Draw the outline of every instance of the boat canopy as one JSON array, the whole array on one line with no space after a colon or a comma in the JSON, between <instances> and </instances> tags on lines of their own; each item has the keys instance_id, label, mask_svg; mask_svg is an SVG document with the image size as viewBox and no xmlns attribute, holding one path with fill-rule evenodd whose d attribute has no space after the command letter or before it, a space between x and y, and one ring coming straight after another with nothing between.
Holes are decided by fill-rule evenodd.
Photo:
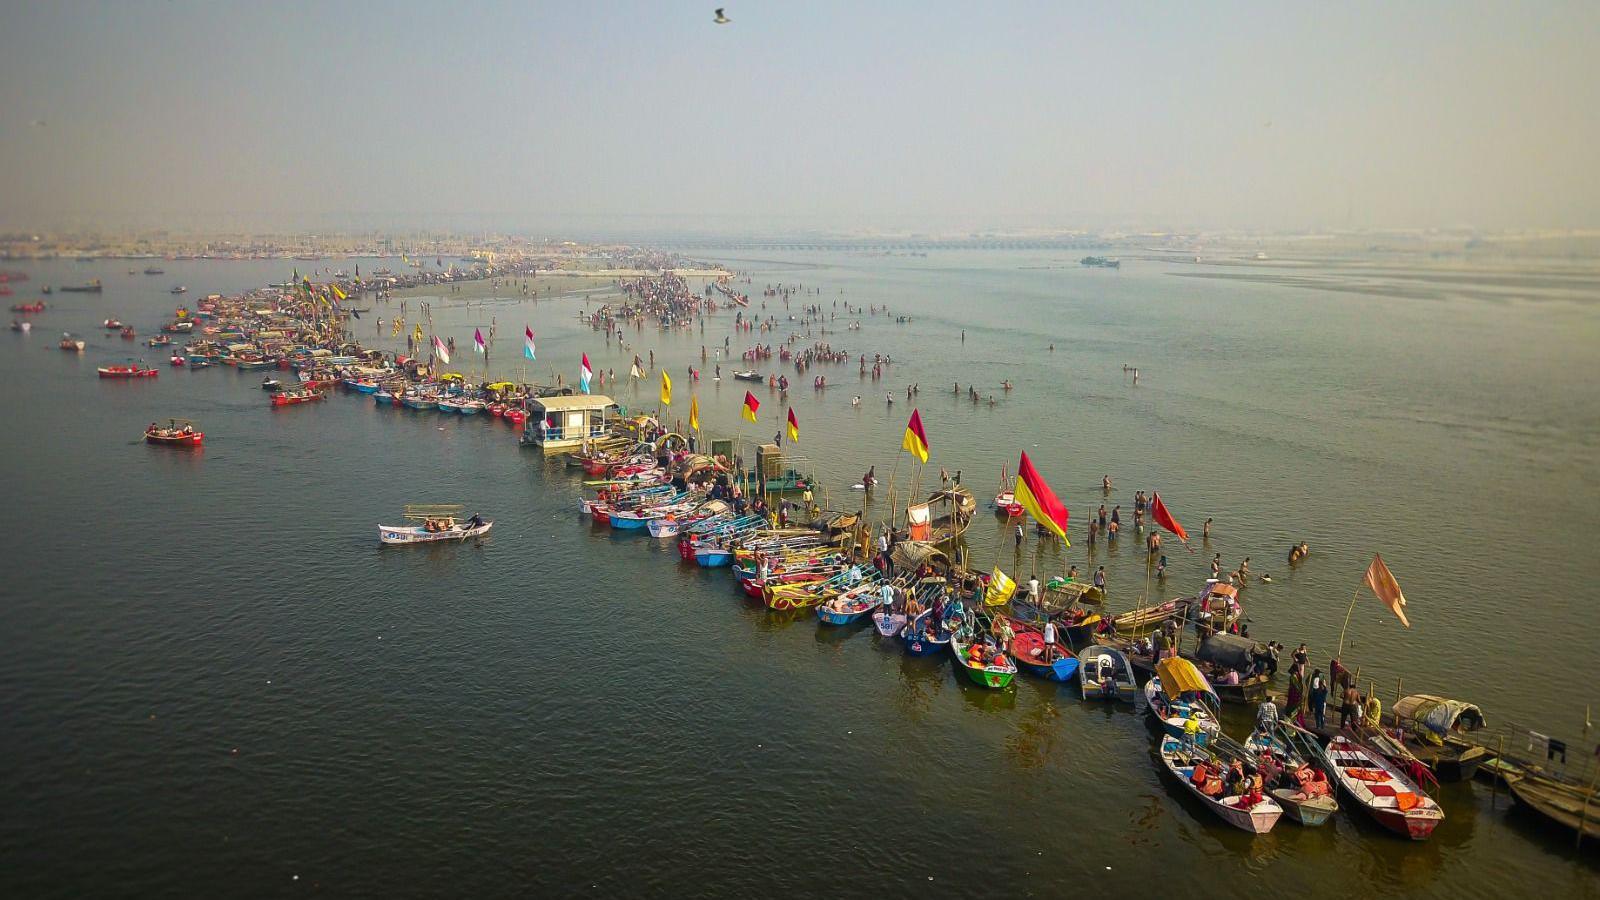
<instances>
[{"instance_id":1,"label":"boat canopy","mask_svg":"<svg viewBox=\"0 0 1600 900\"><path fill-rule=\"evenodd\" d=\"M1438 737L1442 737L1452 730L1471 732L1486 727L1487 722L1479 707L1471 703L1443 698L1432 695L1411 695L1398 700L1393 708L1397 719L1408 719L1418 722Z\"/></svg>"},{"instance_id":2,"label":"boat canopy","mask_svg":"<svg viewBox=\"0 0 1600 900\"><path fill-rule=\"evenodd\" d=\"M487 389L491 390L500 391L515 387L514 383L507 381L502 381L486 385Z\"/></svg>"},{"instance_id":3,"label":"boat canopy","mask_svg":"<svg viewBox=\"0 0 1600 900\"><path fill-rule=\"evenodd\" d=\"M924 564L936 567L949 568L949 559L934 543L915 541L901 541L895 545L891 553L891 559L897 569L915 569Z\"/></svg>"},{"instance_id":4,"label":"boat canopy","mask_svg":"<svg viewBox=\"0 0 1600 900\"><path fill-rule=\"evenodd\" d=\"M1156 667L1157 674L1161 680L1161 691L1169 697L1176 697L1186 694L1202 694L1212 702L1214 708L1220 708L1221 703L1220 699L1205 677L1193 663L1185 659L1174 657L1162 660Z\"/></svg>"},{"instance_id":5,"label":"boat canopy","mask_svg":"<svg viewBox=\"0 0 1600 900\"><path fill-rule=\"evenodd\" d=\"M1266 652L1263 645L1251 639L1224 633L1212 634L1200 643L1195 655L1199 660L1233 669L1243 669L1251 666L1257 656Z\"/></svg>"},{"instance_id":6,"label":"boat canopy","mask_svg":"<svg viewBox=\"0 0 1600 900\"><path fill-rule=\"evenodd\" d=\"M444 381L457 381L464 380L462 375L458 373L448 372L447 373L443 373L438 376L439 380Z\"/></svg>"}]
</instances>

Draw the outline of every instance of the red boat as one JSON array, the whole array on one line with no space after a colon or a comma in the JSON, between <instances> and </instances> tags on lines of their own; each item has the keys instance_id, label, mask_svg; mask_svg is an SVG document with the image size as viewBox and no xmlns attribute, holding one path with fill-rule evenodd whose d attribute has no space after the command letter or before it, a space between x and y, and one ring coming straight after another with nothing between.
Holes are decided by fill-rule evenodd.
<instances>
[{"instance_id":1,"label":"red boat","mask_svg":"<svg viewBox=\"0 0 1600 900\"><path fill-rule=\"evenodd\" d=\"M321 391L304 390L287 391L275 393L270 397L270 402L273 407L278 407L313 402L325 399L326 393Z\"/></svg>"},{"instance_id":2,"label":"red boat","mask_svg":"<svg viewBox=\"0 0 1600 900\"><path fill-rule=\"evenodd\" d=\"M527 413L523 410L515 408L509 408L504 412L503 419L509 424L519 427L523 425L527 418Z\"/></svg>"},{"instance_id":3,"label":"red boat","mask_svg":"<svg viewBox=\"0 0 1600 900\"><path fill-rule=\"evenodd\" d=\"M110 379L152 378L159 376L159 370L152 368L146 369L136 365L114 365L98 368L99 378Z\"/></svg>"},{"instance_id":4,"label":"red boat","mask_svg":"<svg viewBox=\"0 0 1600 900\"><path fill-rule=\"evenodd\" d=\"M123 324L118 320L109 318L103 321L103 328L107 330L116 330L122 328Z\"/></svg>"},{"instance_id":5,"label":"red boat","mask_svg":"<svg viewBox=\"0 0 1600 900\"><path fill-rule=\"evenodd\" d=\"M203 443L204 434L194 428L193 423L186 420L171 419L165 428L152 423L145 432L146 441L153 444L178 447L198 447Z\"/></svg>"},{"instance_id":6,"label":"red boat","mask_svg":"<svg viewBox=\"0 0 1600 900\"><path fill-rule=\"evenodd\" d=\"M120 333L121 337L126 340L131 340L135 338L136 334L134 330L131 326L125 326Z\"/></svg>"},{"instance_id":7,"label":"red boat","mask_svg":"<svg viewBox=\"0 0 1600 900\"><path fill-rule=\"evenodd\" d=\"M1400 835L1416 840L1425 840L1445 817L1437 803L1402 773L1388 759L1341 734L1330 740L1325 752L1335 781L1356 804L1364 808L1379 824Z\"/></svg>"},{"instance_id":8,"label":"red boat","mask_svg":"<svg viewBox=\"0 0 1600 900\"><path fill-rule=\"evenodd\" d=\"M185 357L180 355L175 355L170 358L170 365L174 367L183 367L186 363Z\"/></svg>"},{"instance_id":9,"label":"red boat","mask_svg":"<svg viewBox=\"0 0 1600 900\"><path fill-rule=\"evenodd\" d=\"M30 314L43 312L46 307L45 301L39 301L29 304L17 304L11 306L11 311L26 314Z\"/></svg>"}]
</instances>

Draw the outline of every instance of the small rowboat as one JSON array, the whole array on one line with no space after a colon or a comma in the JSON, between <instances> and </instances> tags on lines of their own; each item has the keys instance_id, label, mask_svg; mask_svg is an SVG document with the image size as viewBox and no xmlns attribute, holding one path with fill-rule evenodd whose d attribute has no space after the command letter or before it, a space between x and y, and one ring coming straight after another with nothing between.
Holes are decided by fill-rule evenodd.
<instances>
[{"instance_id":1,"label":"small rowboat","mask_svg":"<svg viewBox=\"0 0 1600 900\"><path fill-rule=\"evenodd\" d=\"M184 334L192 332L193 328L193 323L189 321L177 321L170 323L164 324L161 329L163 332Z\"/></svg>"},{"instance_id":2,"label":"small rowboat","mask_svg":"<svg viewBox=\"0 0 1600 900\"><path fill-rule=\"evenodd\" d=\"M1183 735L1186 720L1193 711L1202 724L1199 743L1205 744L1209 734L1220 730L1213 711L1220 709L1220 700L1205 678L1189 660L1173 657L1158 662L1155 675L1144 686L1148 714L1156 719L1166 734L1176 737Z\"/></svg>"},{"instance_id":3,"label":"small rowboat","mask_svg":"<svg viewBox=\"0 0 1600 900\"><path fill-rule=\"evenodd\" d=\"M1244 748L1260 757L1271 757L1281 766L1283 774L1279 783L1266 785L1268 792L1284 810L1288 818L1303 826L1312 827L1324 824L1338 809L1332 786L1318 770L1311 766L1296 748L1295 733L1282 724L1268 730L1258 727L1245 742Z\"/></svg>"},{"instance_id":4,"label":"small rowboat","mask_svg":"<svg viewBox=\"0 0 1600 900\"><path fill-rule=\"evenodd\" d=\"M817 606L816 611L820 623L835 626L845 626L861 621L868 613L878 608L880 597L880 585L873 581L856 586Z\"/></svg>"},{"instance_id":5,"label":"small rowboat","mask_svg":"<svg viewBox=\"0 0 1600 900\"><path fill-rule=\"evenodd\" d=\"M488 532L494 523L476 515L463 522L457 522L455 518L463 508L458 505L412 505L406 507L406 518L422 522L417 525L393 526L379 525L380 539L381 544L412 544L445 541L463 541L469 538L478 537Z\"/></svg>"},{"instance_id":6,"label":"small rowboat","mask_svg":"<svg viewBox=\"0 0 1600 900\"><path fill-rule=\"evenodd\" d=\"M1259 801L1246 805L1244 796L1219 797L1206 794L1195 782L1194 775L1196 762L1207 764L1208 769L1218 764L1205 750L1187 751L1179 739L1171 735L1162 735L1158 753L1165 770L1191 794L1225 822L1249 833L1262 834L1269 832L1284 812L1274 800L1263 795Z\"/></svg>"},{"instance_id":7,"label":"small rowboat","mask_svg":"<svg viewBox=\"0 0 1600 900\"><path fill-rule=\"evenodd\" d=\"M1003 689L1011 685L1018 669L1002 649L994 645L984 636L963 635L958 633L950 638L949 645L958 667L963 670L974 683L986 688Z\"/></svg>"},{"instance_id":8,"label":"small rowboat","mask_svg":"<svg viewBox=\"0 0 1600 900\"><path fill-rule=\"evenodd\" d=\"M18 304L10 306L11 311L16 313L31 314L43 312L46 307L45 301L37 301L39 302L28 304Z\"/></svg>"},{"instance_id":9,"label":"small rowboat","mask_svg":"<svg viewBox=\"0 0 1600 900\"><path fill-rule=\"evenodd\" d=\"M942 651L948 647L951 641L951 635L945 622L932 623L932 610L925 610L903 628L900 634L904 650L909 656L928 656Z\"/></svg>"},{"instance_id":10,"label":"small rowboat","mask_svg":"<svg viewBox=\"0 0 1600 900\"><path fill-rule=\"evenodd\" d=\"M149 339L147 343L149 347L161 347L171 345L172 341L170 337L163 335L158 335Z\"/></svg>"},{"instance_id":11,"label":"small rowboat","mask_svg":"<svg viewBox=\"0 0 1600 900\"><path fill-rule=\"evenodd\" d=\"M109 318L103 321L102 326L106 330L118 330L123 327L123 323L113 318Z\"/></svg>"},{"instance_id":12,"label":"small rowboat","mask_svg":"<svg viewBox=\"0 0 1600 900\"><path fill-rule=\"evenodd\" d=\"M733 377L738 380L756 382L760 382L764 380L763 376L759 372L753 371L742 371L733 373Z\"/></svg>"},{"instance_id":13,"label":"small rowboat","mask_svg":"<svg viewBox=\"0 0 1600 900\"><path fill-rule=\"evenodd\" d=\"M1333 778L1351 799L1385 828L1414 840L1425 840L1445 817L1437 803L1400 772L1389 760L1341 734L1331 739L1324 751Z\"/></svg>"},{"instance_id":14,"label":"small rowboat","mask_svg":"<svg viewBox=\"0 0 1600 900\"><path fill-rule=\"evenodd\" d=\"M1021 620L1009 619L1014 635L1011 647L1011 658L1019 668L1034 676L1057 682L1070 682L1076 678L1080 664L1078 659L1069 646L1058 640L1052 644L1047 644L1041 630Z\"/></svg>"},{"instance_id":15,"label":"small rowboat","mask_svg":"<svg viewBox=\"0 0 1600 900\"><path fill-rule=\"evenodd\" d=\"M152 368L146 369L136 365L114 365L98 368L98 376L103 379L118 379L153 378L158 376L159 370Z\"/></svg>"},{"instance_id":16,"label":"small rowboat","mask_svg":"<svg viewBox=\"0 0 1600 900\"><path fill-rule=\"evenodd\" d=\"M1131 662L1121 651L1111 647L1093 645L1086 648L1078 654L1080 691L1084 700L1114 700L1132 704L1136 702L1138 691Z\"/></svg>"},{"instance_id":17,"label":"small rowboat","mask_svg":"<svg viewBox=\"0 0 1600 900\"><path fill-rule=\"evenodd\" d=\"M84 340L72 338L69 334L64 334L62 339L58 345L59 349L68 352L84 352L86 344Z\"/></svg>"},{"instance_id":18,"label":"small rowboat","mask_svg":"<svg viewBox=\"0 0 1600 900\"><path fill-rule=\"evenodd\" d=\"M166 427L152 425L147 428L144 436L147 443L175 447L200 447L205 434L193 427L193 423L187 420L171 419Z\"/></svg>"},{"instance_id":19,"label":"small rowboat","mask_svg":"<svg viewBox=\"0 0 1600 900\"><path fill-rule=\"evenodd\" d=\"M125 326L121 329L120 334L121 338L127 340L133 340L136 336L136 331L130 326Z\"/></svg>"},{"instance_id":20,"label":"small rowboat","mask_svg":"<svg viewBox=\"0 0 1600 900\"><path fill-rule=\"evenodd\" d=\"M319 391L302 389L298 390L275 392L270 399L270 404L274 407L280 407L313 402L325 399L326 393Z\"/></svg>"}]
</instances>

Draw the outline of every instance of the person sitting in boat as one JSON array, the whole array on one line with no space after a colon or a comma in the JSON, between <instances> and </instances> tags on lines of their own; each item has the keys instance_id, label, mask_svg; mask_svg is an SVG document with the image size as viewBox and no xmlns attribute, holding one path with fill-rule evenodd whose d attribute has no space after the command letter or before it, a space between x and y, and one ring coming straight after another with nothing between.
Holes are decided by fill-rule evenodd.
<instances>
[{"instance_id":1,"label":"person sitting in boat","mask_svg":"<svg viewBox=\"0 0 1600 900\"><path fill-rule=\"evenodd\" d=\"M1263 801L1263 778L1254 764L1245 768L1241 793L1240 806L1247 809L1252 808Z\"/></svg>"},{"instance_id":2,"label":"person sitting in boat","mask_svg":"<svg viewBox=\"0 0 1600 900\"><path fill-rule=\"evenodd\" d=\"M472 528L480 527L485 523L481 515L481 514L476 513L467 521L467 527Z\"/></svg>"},{"instance_id":3,"label":"person sitting in boat","mask_svg":"<svg viewBox=\"0 0 1600 900\"><path fill-rule=\"evenodd\" d=\"M147 429L147 433L159 433L160 430L156 422L151 422Z\"/></svg>"}]
</instances>

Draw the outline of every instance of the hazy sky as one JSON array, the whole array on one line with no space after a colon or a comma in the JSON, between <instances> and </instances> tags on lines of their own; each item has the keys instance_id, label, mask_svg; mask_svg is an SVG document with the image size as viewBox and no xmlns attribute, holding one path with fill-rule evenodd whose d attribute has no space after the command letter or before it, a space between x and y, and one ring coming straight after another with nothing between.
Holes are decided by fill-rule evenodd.
<instances>
[{"instance_id":1,"label":"hazy sky","mask_svg":"<svg viewBox=\"0 0 1600 900\"><path fill-rule=\"evenodd\" d=\"M1600 225L1600 2L1171 3L726 3L733 25L712 24L712 2L421 3L0 0L0 220L5 224L264 220L309 227L328 222L531 228L566 221L742 223L759 230L805 227L941 228L1012 225L1319 227L1449 225L1500 227Z\"/></svg>"}]
</instances>

